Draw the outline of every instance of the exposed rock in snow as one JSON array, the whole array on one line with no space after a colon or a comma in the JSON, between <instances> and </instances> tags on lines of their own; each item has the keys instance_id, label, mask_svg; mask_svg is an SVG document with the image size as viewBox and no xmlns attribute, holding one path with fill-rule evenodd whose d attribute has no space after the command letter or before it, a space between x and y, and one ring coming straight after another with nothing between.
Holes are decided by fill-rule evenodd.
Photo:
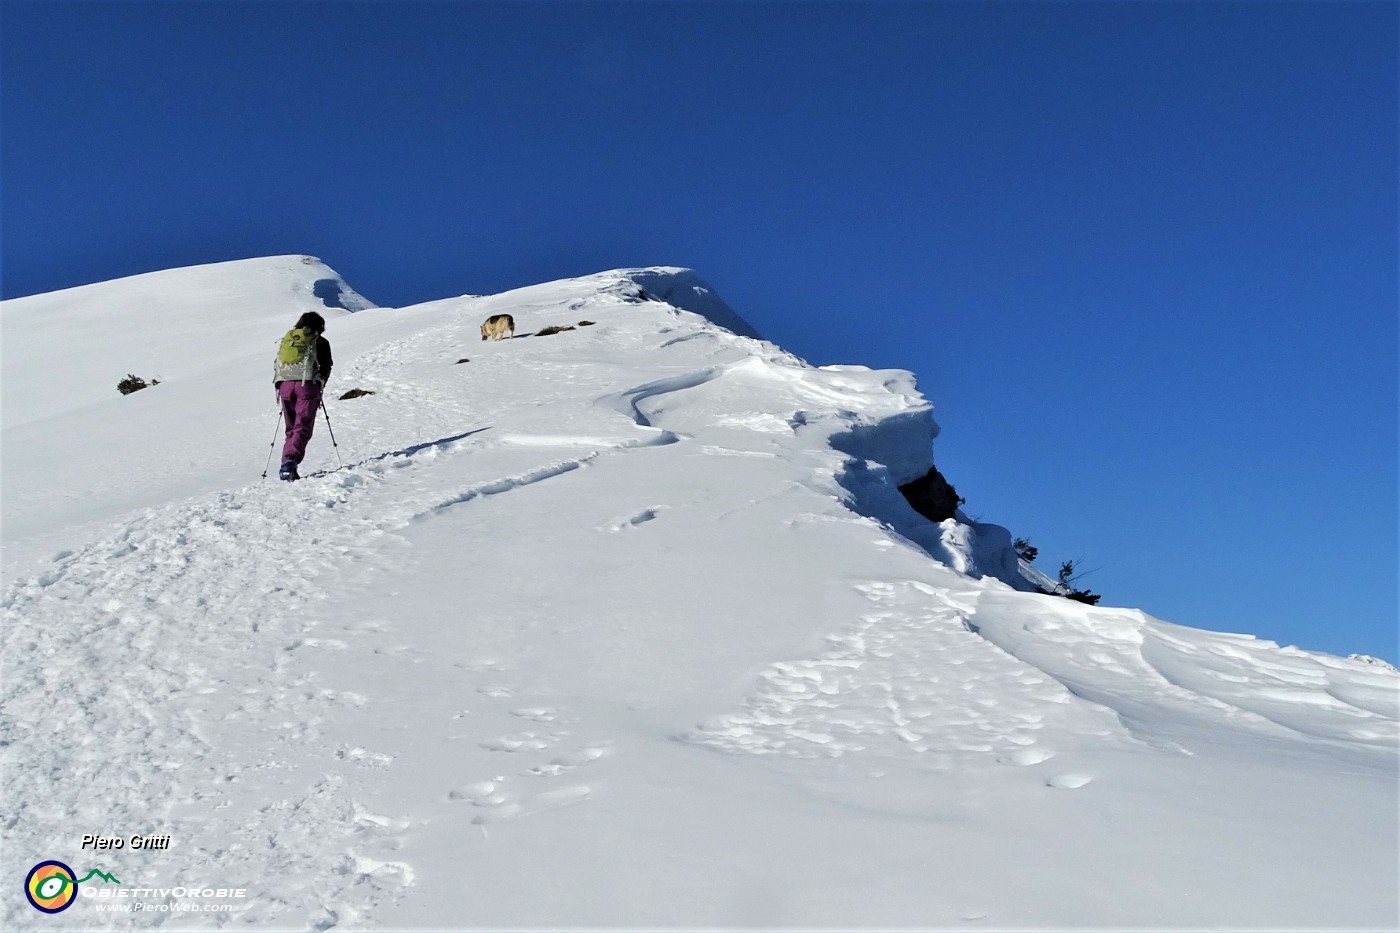
<instances>
[{"instance_id":1,"label":"exposed rock in snow","mask_svg":"<svg viewBox=\"0 0 1400 933\"><path fill-rule=\"evenodd\" d=\"M961 502L956 490L935 467L931 467L923 477L899 486L900 491L920 515L932 522L938 523L955 517Z\"/></svg>"}]
</instances>

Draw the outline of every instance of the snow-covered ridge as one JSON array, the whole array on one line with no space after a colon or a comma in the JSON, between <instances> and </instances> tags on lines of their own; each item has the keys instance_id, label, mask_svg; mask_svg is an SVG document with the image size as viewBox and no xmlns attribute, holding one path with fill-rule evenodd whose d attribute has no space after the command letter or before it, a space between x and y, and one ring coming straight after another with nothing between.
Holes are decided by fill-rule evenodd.
<instances>
[{"instance_id":1,"label":"snow-covered ridge","mask_svg":"<svg viewBox=\"0 0 1400 933\"><path fill-rule=\"evenodd\" d=\"M337 362L329 408L339 447L321 424L301 483L258 482L278 427L268 384L272 346L331 274L296 256L155 275L138 302L127 279L47 307L87 329L63 351L82 388L56 402L7 392L3 447L5 580L0 658L0 874L18 878L43 857L88 870L81 829L170 833L170 852L110 852L99 866L134 886L196 881L247 888L232 916L249 928L638 927L1394 927L1400 679L1392 669L1025 592L1005 528L923 520L897 490L929 468L938 425L909 372L812 366L760 338L688 269L631 269L397 309L325 310ZM210 320L186 369L144 372L127 361L201 316ZM41 356L52 337L4 306L6 364ZM133 928L141 918L96 914L86 902L43 922L47 929ZM0 900L0 928L30 928L38 915L17 897ZM478 325L496 312L515 316L516 339L482 343ZM121 398L109 384L126 371L165 376L162 385ZM351 386L374 394L336 401Z\"/></svg>"}]
</instances>

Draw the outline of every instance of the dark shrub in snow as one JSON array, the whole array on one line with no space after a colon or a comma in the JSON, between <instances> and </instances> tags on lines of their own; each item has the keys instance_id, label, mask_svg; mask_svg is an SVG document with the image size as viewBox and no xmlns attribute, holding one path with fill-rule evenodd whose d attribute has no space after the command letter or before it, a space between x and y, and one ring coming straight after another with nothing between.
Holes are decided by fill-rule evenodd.
<instances>
[{"instance_id":1,"label":"dark shrub in snow","mask_svg":"<svg viewBox=\"0 0 1400 933\"><path fill-rule=\"evenodd\" d=\"M129 374L117 383L117 388L122 395L127 395L148 387L160 384L159 379L152 379L149 383L145 380L133 374Z\"/></svg>"}]
</instances>

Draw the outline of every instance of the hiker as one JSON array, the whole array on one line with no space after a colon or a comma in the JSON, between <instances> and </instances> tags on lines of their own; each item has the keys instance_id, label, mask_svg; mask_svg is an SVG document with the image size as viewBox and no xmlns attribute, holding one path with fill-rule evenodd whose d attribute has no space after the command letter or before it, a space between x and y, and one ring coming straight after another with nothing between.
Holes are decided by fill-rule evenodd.
<instances>
[{"instance_id":1,"label":"hiker","mask_svg":"<svg viewBox=\"0 0 1400 933\"><path fill-rule=\"evenodd\" d=\"M282 339L274 366L274 381L285 422L286 436L279 475L282 480L293 481L300 478L296 467L304 457L307 445L312 435L324 385L328 382L333 364L330 345L322 335L326 326L324 318L316 312L307 312L302 315Z\"/></svg>"}]
</instances>

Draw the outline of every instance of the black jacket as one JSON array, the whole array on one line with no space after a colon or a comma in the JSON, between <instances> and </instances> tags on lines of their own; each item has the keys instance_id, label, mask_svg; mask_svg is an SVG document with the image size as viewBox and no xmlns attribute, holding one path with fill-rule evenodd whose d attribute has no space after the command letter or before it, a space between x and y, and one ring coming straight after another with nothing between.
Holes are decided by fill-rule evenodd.
<instances>
[{"instance_id":1,"label":"black jacket","mask_svg":"<svg viewBox=\"0 0 1400 933\"><path fill-rule=\"evenodd\" d=\"M324 386L329 381L333 364L332 354L330 345L324 336L318 335L316 345L316 364L314 378Z\"/></svg>"}]
</instances>

